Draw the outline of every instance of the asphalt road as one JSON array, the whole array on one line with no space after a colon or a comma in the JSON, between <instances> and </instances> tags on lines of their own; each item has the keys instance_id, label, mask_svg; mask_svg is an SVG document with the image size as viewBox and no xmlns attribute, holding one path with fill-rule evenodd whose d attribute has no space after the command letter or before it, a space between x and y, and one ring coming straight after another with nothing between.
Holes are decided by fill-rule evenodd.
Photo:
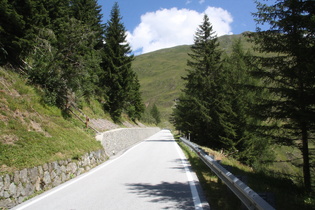
<instances>
[{"instance_id":1,"label":"asphalt road","mask_svg":"<svg viewBox=\"0 0 315 210\"><path fill-rule=\"evenodd\" d=\"M143 209L147 210L160 209L209 209L209 205L205 201L200 188L198 180L195 174L190 170L190 166L181 150L173 138L172 134L167 130L162 130L144 141L134 146L118 157L112 159L97 167L89 172L63 184L13 208L15 209L48 210L52 209L57 210L86 210L90 209L97 210L135 209L139 210Z\"/></svg>"}]
</instances>

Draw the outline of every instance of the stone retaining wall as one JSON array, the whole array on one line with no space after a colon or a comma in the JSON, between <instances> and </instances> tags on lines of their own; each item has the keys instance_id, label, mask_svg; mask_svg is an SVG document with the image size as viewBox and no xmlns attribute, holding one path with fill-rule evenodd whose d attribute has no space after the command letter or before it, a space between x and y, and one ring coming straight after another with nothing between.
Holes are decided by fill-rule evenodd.
<instances>
[{"instance_id":1,"label":"stone retaining wall","mask_svg":"<svg viewBox=\"0 0 315 210\"><path fill-rule=\"evenodd\" d=\"M150 128L124 128L112 130L99 134L96 138L101 142L108 156L112 156L117 154L127 149L133 145L151 136L161 130L157 127L152 127Z\"/></svg>"},{"instance_id":2,"label":"stone retaining wall","mask_svg":"<svg viewBox=\"0 0 315 210\"><path fill-rule=\"evenodd\" d=\"M100 151L91 152L84 155L78 160L72 160L72 159L57 161L40 166L19 171L13 172L15 173L11 175L7 174L7 175L0 176L0 209L5 208L11 208L16 205L21 203L28 198L38 192L50 189L57 186L66 181L79 175L104 162L108 158L106 155L104 150L98 150Z\"/></svg>"},{"instance_id":3,"label":"stone retaining wall","mask_svg":"<svg viewBox=\"0 0 315 210\"><path fill-rule=\"evenodd\" d=\"M0 209L11 208L21 203L35 194L55 187L79 175L104 162L108 157L116 154L130 147L140 141L143 140L156 133L161 129L158 128L128 128L124 129L117 129L105 132L96 137L102 144L105 150L101 150L85 154L77 160L68 159L45 164L41 166L36 167L14 172L13 174L8 174L0 176Z\"/></svg>"}]
</instances>

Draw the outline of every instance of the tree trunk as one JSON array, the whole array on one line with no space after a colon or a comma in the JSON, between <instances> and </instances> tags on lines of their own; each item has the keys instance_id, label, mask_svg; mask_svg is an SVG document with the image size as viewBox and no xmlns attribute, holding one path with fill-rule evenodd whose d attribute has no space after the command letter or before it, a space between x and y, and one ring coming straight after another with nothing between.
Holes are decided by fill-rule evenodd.
<instances>
[{"instance_id":1,"label":"tree trunk","mask_svg":"<svg viewBox=\"0 0 315 210\"><path fill-rule=\"evenodd\" d=\"M308 135L307 128L304 122L302 125L302 148L303 162L303 166L304 184L305 188L307 192L310 192L311 190L311 183L310 166L309 154L308 141Z\"/></svg>"}]
</instances>

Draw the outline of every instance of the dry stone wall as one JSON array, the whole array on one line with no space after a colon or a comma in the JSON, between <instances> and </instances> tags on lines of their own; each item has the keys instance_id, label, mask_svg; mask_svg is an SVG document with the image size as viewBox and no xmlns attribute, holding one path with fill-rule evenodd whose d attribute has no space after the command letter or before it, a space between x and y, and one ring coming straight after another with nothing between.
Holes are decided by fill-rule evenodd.
<instances>
[{"instance_id":1,"label":"dry stone wall","mask_svg":"<svg viewBox=\"0 0 315 210\"><path fill-rule=\"evenodd\" d=\"M32 168L24 169L20 171L16 171L12 174L8 174L0 176L0 209L12 208L16 205L21 203L31 196L38 192L50 189L57 186L66 181L79 175L104 162L108 158L103 150L87 153L77 160L72 160L72 159L57 161L40 166Z\"/></svg>"},{"instance_id":2,"label":"dry stone wall","mask_svg":"<svg viewBox=\"0 0 315 210\"><path fill-rule=\"evenodd\" d=\"M158 128L128 128L124 129L116 129L99 134L96 138L102 143L104 149L97 151L88 153L84 155L77 160L70 159L57 161L51 163L47 163L41 166L16 171L12 174L0 175L0 209L4 209L11 208L21 203L35 194L53 188L87 171L104 162L108 157L119 153L130 147L138 142L143 140L156 133L161 129Z\"/></svg>"},{"instance_id":3,"label":"dry stone wall","mask_svg":"<svg viewBox=\"0 0 315 210\"><path fill-rule=\"evenodd\" d=\"M161 130L157 127L151 127L149 128L123 128L107 131L98 135L96 138L101 142L108 156L112 156L116 155L132 146L133 145L151 136Z\"/></svg>"}]
</instances>

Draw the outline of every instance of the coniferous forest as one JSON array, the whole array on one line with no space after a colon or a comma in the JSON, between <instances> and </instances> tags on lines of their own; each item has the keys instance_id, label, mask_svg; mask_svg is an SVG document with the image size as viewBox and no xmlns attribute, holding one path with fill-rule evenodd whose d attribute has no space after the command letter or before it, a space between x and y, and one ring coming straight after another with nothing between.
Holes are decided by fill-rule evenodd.
<instances>
[{"instance_id":1,"label":"coniferous forest","mask_svg":"<svg viewBox=\"0 0 315 210\"><path fill-rule=\"evenodd\" d=\"M139 120L144 109L139 90L140 85L136 75L131 68L132 57L130 45L126 42L126 33L117 3L113 6L110 18L106 24L102 23L101 9L96 0L77 0L73 1L39 0L22 1L16 0L11 1L3 0L0 3L0 65L11 65L23 75L27 77L30 83L41 88L44 102L51 105L56 105L64 110L71 102L94 99L101 101L104 105L104 110L110 113L113 120L119 122L122 113L126 113L132 121Z\"/></svg>"},{"instance_id":2,"label":"coniferous forest","mask_svg":"<svg viewBox=\"0 0 315 210\"><path fill-rule=\"evenodd\" d=\"M256 1L258 11L254 15L257 25L266 23L270 25L270 29L265 31L258 28L256 33L247 32L247 38L255 44L256 51L260 53L255 55L243 50L240 41L235 42L231 54L227 56L218 48L217 38L208 17L205 15L203 22L197 29L187 64L187 76L183 78L186 82L182 94L178 100L171 119L176 128L197 143L218 150L225 150L227 154L233 154L237 159L255 167L265 165L273 159L272 150L273 145L288 145L299 149L303 158L302 168L305 191L310 192L312 188L311 170L314 170L314 163L311 159L310 145L314 145L315 113L315 7L314 1L280 0L273 5L269 5Z\"/></svg>"}]
</instances>

